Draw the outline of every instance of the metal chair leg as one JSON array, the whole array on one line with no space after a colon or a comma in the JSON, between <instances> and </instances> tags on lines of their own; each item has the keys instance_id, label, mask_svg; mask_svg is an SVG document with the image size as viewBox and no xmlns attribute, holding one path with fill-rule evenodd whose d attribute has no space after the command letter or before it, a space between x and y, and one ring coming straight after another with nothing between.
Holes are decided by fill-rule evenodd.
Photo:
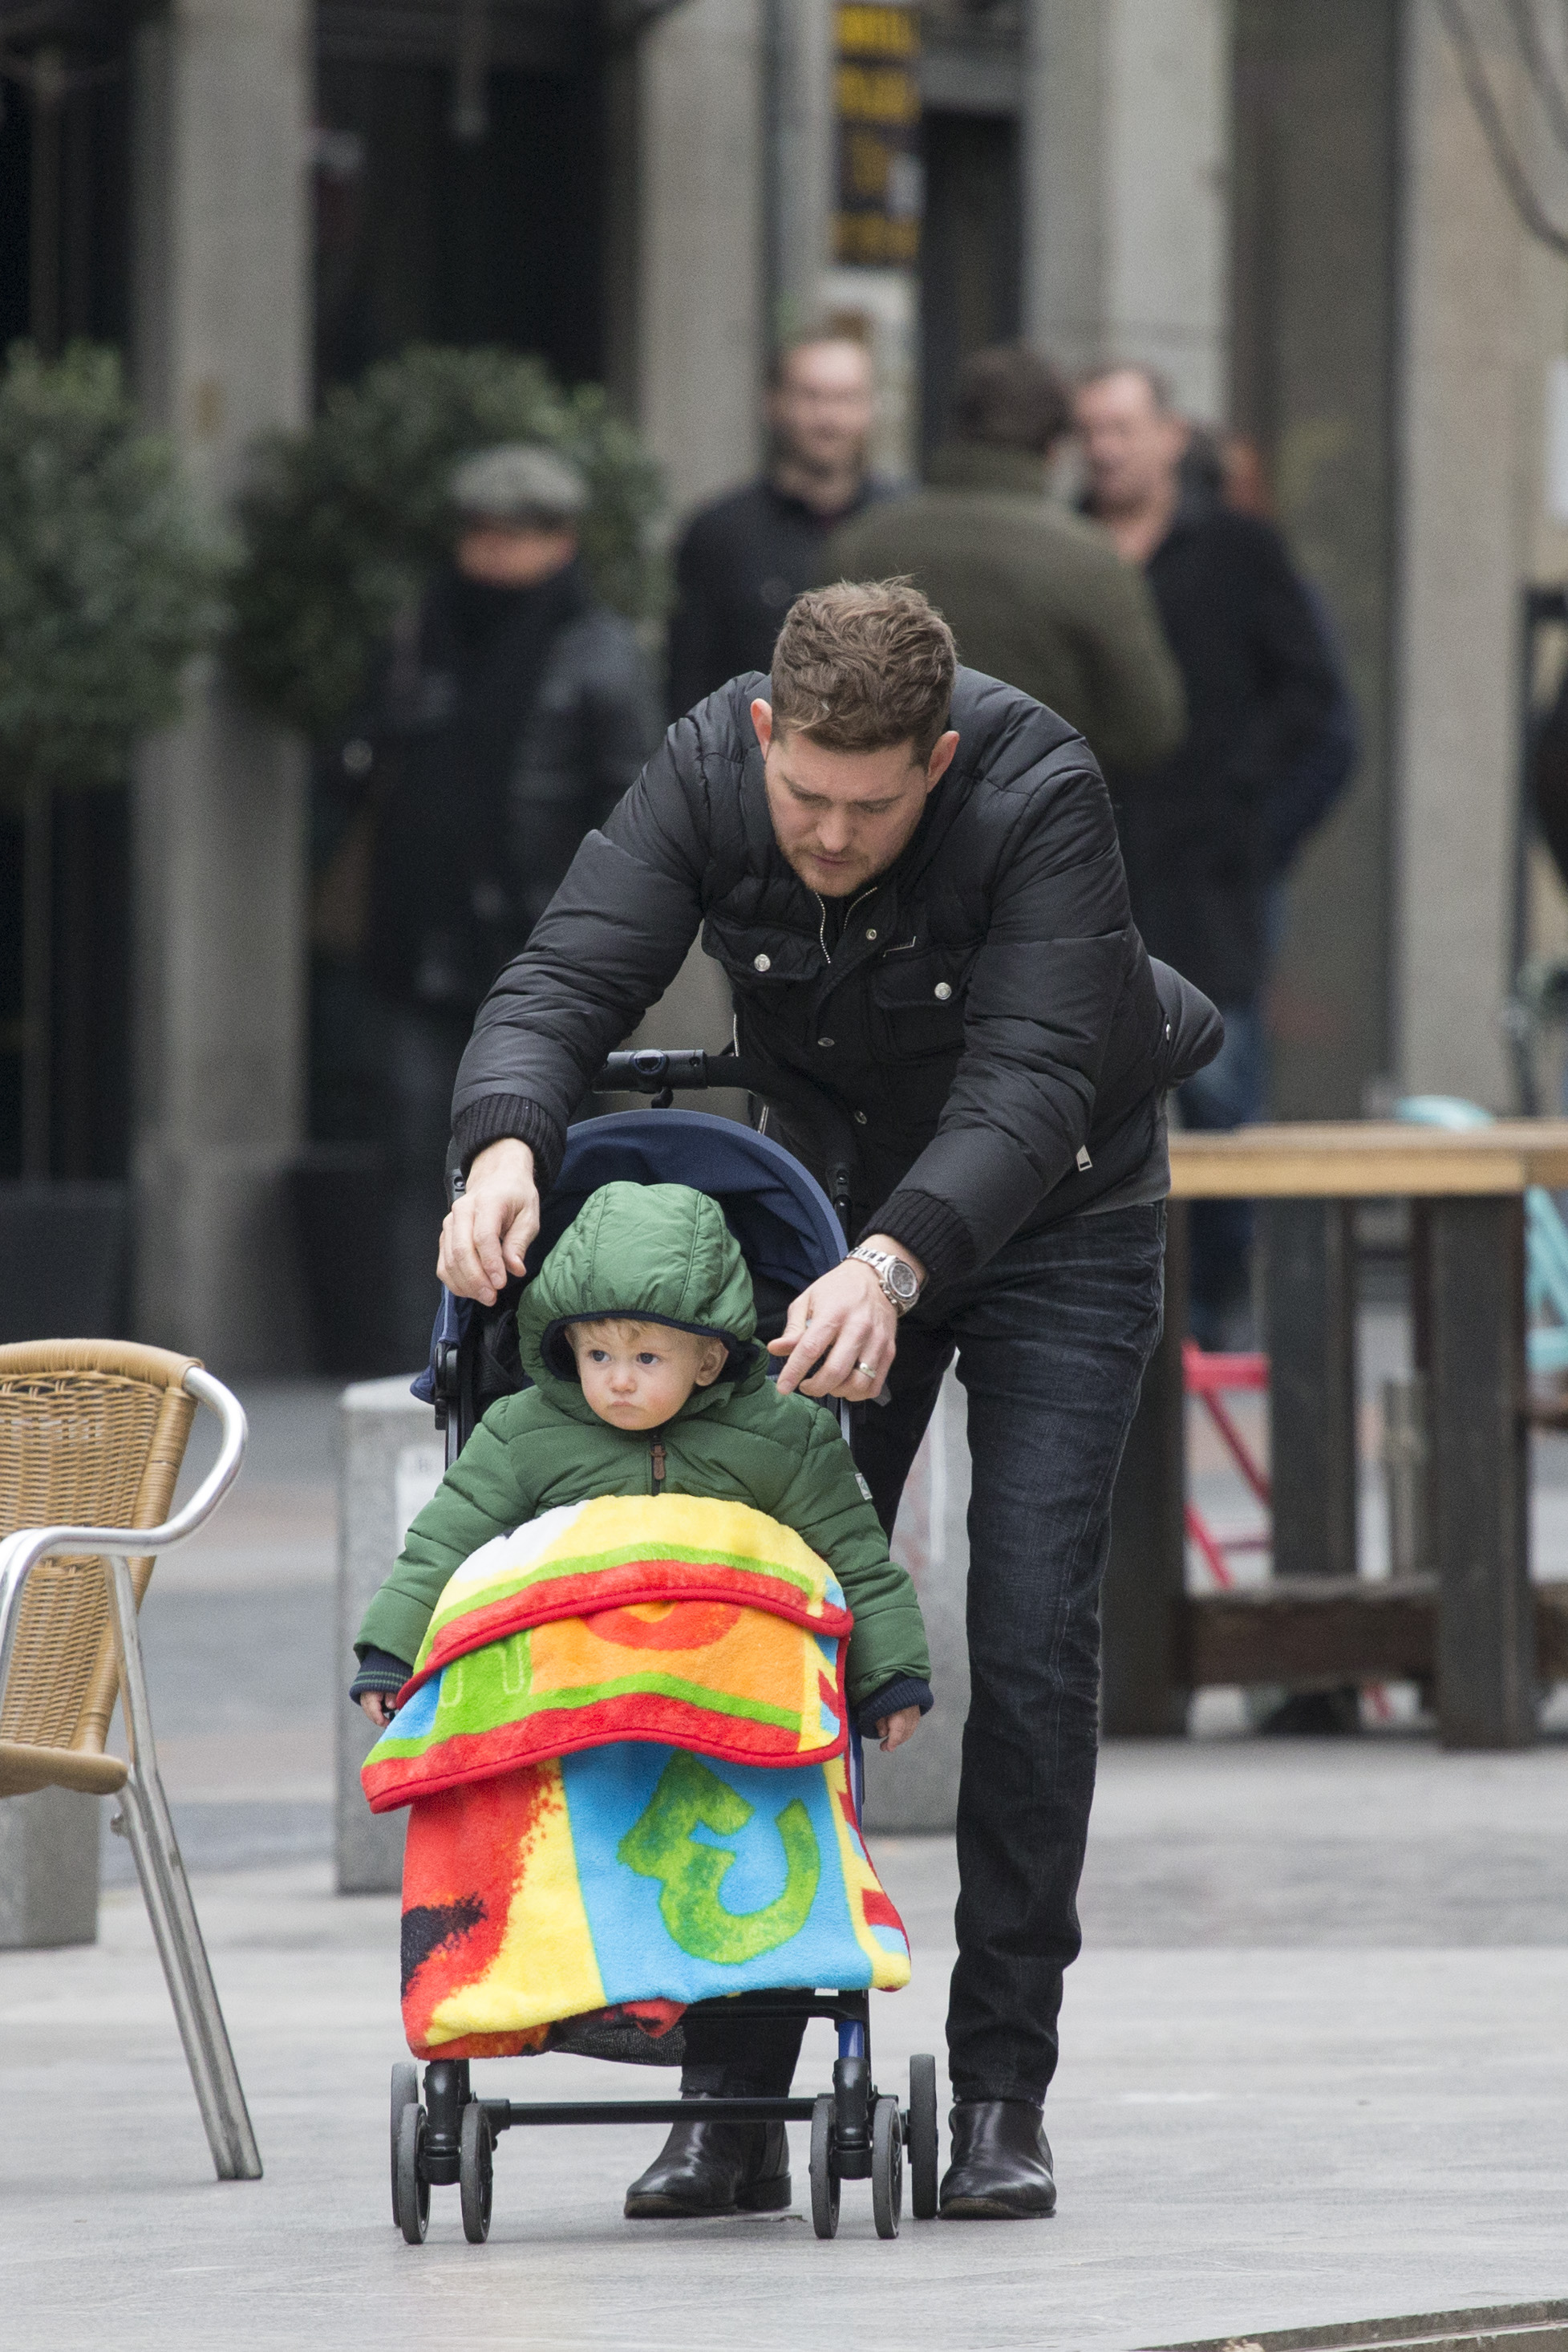
<instances>
[{"instance_id":1,"label":"metal chair leg","mask_svg":"<svg viewBox=\"0 0 1568 2352\"><path fill-rule=\"evenodd\" d=\"M220 2179L260 2179L263 2168L191 1895L161 1786L153 1780L153 1790L134 1772L123 1790L121 1809L216 2172Z\"/></svg>"},{"instance_id":2,"label":"metal chair leg","mask_svg":"<svg viewBox=\"0 0 1568 2352\"><path fill-rule=\"evenodd\" d=\"M129 1570L123 1559L115 1559L111 1570L122 1689L132 1761L122 1794L122 1811L217 2175L222 2179L259 2179L263 2168L156 1762Z\"/></svg>"}]
</instances>

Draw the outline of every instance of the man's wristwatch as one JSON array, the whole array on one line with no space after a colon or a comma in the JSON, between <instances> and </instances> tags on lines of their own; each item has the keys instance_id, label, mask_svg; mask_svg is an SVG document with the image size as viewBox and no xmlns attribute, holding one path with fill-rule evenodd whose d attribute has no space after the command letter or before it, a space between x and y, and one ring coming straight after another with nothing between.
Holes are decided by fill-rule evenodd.
<instances>
[{"instance_id":1,"label":"man's wristwatch","mask_svg":"<svg viewBox=\"0 0 1568 2352\"><path fill-rule=\"evenodd\" d=\"M850 1256L869 1265L876 1276L885 1297L900 1318L909 1311L918 1300L922 1286L914 1267L900 1256L862 1245L852 1251Z\"/></svg>"}]
</instances>

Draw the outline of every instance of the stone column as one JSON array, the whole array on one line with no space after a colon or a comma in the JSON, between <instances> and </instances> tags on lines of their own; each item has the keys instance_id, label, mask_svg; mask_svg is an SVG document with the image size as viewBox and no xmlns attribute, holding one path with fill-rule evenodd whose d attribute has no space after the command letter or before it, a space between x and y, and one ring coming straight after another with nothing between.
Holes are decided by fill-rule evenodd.
<instances>
[{"instance_id":1,"label":"stone column","mask_svg":"<svg viewBox=\"0 0 1568 2352\"><path fill-rule=\"evenodd\" d=\"M1515 706L1519 594L1527 569L1537 450L1521 364L1528 315L1527 247L1465 93L1437 7L1408 0L1404 14L1401 376L1397 390L1401 502L1397 558L1394 995L1397 1067L1406 1089L1457 1092L1497 1108L1508 1106L1512 1089L1497 1015L1507 986L1516 775ZM1512 112L1518 97L1502 18L1471 10L1494 89Z\"/></svg>"},{"instance_id":2,"label":"stone column","mask_svg":"<svg viewBox=\"0 0 1568 2352\"><path fill-rule=\"evenodd\" d=\"M769 309L762 320L769 344L814 323L824 307L823 281L831 261L833 171L832 11L828 0L766 0L767 56L764 97L769 171L766 198Z\"/></svg>"},{"instance_id":3,"label":"stone column","mask_svg":"<svg viewBox=\"0 0 1568 2352\"><path fill-rule=\"evenodd\" d=\"M1154 365L1169 376L1183 411L1211 421L1224 414L1229 60L1226 0L1029 0L1024 94L1026 332L1069 369L1123 355Z\"/></svg>"},{"instance_id":4,"label":"stone column","mask_svg":"<svg viewBox=\"0 0 1568 2352\"><path fill-rule=\"evenodd\" d=\"M750 475L760 457L759 397L763 363L764 32L761 0L688 0L645 33L641 41L638 410L643 434L667 473L674 515Z\"/></svg>"},{"instance_id":5,"label":"stone column","mask_svg":"<svg viewBox=\"0 0 1568 2352\"><path fill-rule=\"evenodd\" d=\"M687 0L641 35L637 51L636 414L645 441L666 471L672 530L678 530L693 508L753 475L762 456L760 399L766 362L768 245L765 216L768 174L764 95L769 55L767 0ZM674 988L637 1034L637 1043L722 1046L731 1032L730 996L717 966L695 946Z\"/></svg>"},{"instance_id":6,"label":"stone column","mask_svg":"<svg viewBox=\"0 0 1568 2352\"><path fill-rule=\"evenodd\" d=\"M149 1339L202 1353L226 1373L299 1367L299 1324L281 1174L300 1136L304 1025L305 770L303 750L238 707L211 667L193 678L184 721L145 748L135 795L135 1179L138 1199L136 1330ZM135 374L149 420L173 438L196 486L219 515L259 431L301 423L308 404L308 238L307 164L310 18L308 0L166 0L136 35L134 159Z\"/></svg>"}]
</instances>

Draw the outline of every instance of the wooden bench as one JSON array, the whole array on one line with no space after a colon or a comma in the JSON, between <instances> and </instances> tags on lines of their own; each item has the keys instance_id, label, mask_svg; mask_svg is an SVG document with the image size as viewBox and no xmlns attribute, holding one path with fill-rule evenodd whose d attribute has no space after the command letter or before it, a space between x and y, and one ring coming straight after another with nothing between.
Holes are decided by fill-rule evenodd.
<instances>
[{"instance_id":1,"label":"wooden bench","mask_svg":"<svg viewBox=\"0 0 1568 2352\"><path fill-rule=\"evenodd\" d=\"M1529 1185L1568 1188L1568 1119L1505 1121L1461 1134L1392 1122L1304 1123L1171 1137L1172 1204L1166 1333L1149 1371L1118 1486L1104 1599L1103 1727L1113 1736L1180 1731L1192 1689L1249 1681L1306 1687L1413 1676L1435 1683L1440 1738L1450 1748L1510 1748L1533 1739L1538 1682L1568 1675L1568 1585L1530 1585L1523 1195ZM1185 1415L1179 1345L1186 1329L1185 1204L1216 1197L1257 1200L1263 1256L1274 1519L1273 1580L1252 1589L1188 1597L1185 1589ZM1354 1202L1389 1196L1410 1202L1414 1359L1427 1381L1433 1574L1385 1583L1358 1580Z\"/></svg>"}]
</instances>

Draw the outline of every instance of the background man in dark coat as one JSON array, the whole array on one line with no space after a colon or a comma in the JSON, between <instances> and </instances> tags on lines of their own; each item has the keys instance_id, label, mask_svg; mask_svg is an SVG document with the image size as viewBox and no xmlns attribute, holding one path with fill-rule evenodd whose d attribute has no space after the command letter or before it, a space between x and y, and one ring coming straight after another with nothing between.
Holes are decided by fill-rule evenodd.
<instances>
[{"instance_id":1,"label":"background man in dark coat","mask_svg":"<svg viewBox=\"0 0 1568 2352\"><path fill-rule=\"evenodd\" d=\"M947 619L964 661L1022 690L1079 728L1101 762L1126 772L1145 767L1176 749L1185 717L1180 675L1165 641L1150 591L1139 570L1123 561L1103 530L1049 499L1051 457L1072 428L1071 404L1066 387L1047 361L1024 345L981 350L964 362L956 387L955 439L929 459L925 488L913 497L878 503L838 530L828 546L825 577L912 577Z\"/></svg>"},{"instance_id":2,"label":"background man in dark coat","mask_svg":"<svg viewBox=\"0 0 1568 2352\"><path fill-rule=\"evenodd\" d=\"M972 1689L958 1802L958 1950L947 2029L956 2109L941 2210L952 2217L1020 2216L1052 2210L1056 2195L1040 2111L1055 2063L1062 1971L1080 1948L1074 1899L1086 1839L1097 1740L1098 1605L1116 1466L1160 1322L1166 1192L1163 1089L1191 1065L1192 1013L1172 972L1160 989L1130 917L1113 814L1092 753L1065 720L994 679L956 667L951 632L915 589L886 584L825 588L793 606L766 676L736 678L680 721L602 830L588 837L555 901L483 1006L454 1097L454 1132L469 1173L443 1234L441 1271L454 1291L491 1303L525 1267L567 1130L601 1062L678 970L697 930L730 980L741 1053L772 1071L768 1126L811 1166L841 1149L850 1161L858 1250L795 1301L776 1348L785 1390L890 1403L860 1416L855 1454L886 1529L953 1355L971 1402L968 1619ZM745 2126L681 2125L638 2189L695 2211L732 2210L752 2185ZM727 2073L689 2088L787 2089L800 2029L748 2030Z\"/></svg>"},{"instance_id":3,"label":"background man in dark coat","mask_svg":"<svg viewBox=\"0 0 1568 2352\"><path fill-rule=\"evenodd\" d=\"M874 387L870 352L862 341L830 332L819 332L785 344L773 362L765 404L771 454L764 477L698 510L687 525L675 556L675 601L669 625L668 708L677 717L736 675L768 669L783 615L799 593L822 581L826 542L836 526L880 494L867 472L867 444L874 415Z\"/></svg>"},{"instance_id":4,"label":"background man in dark coat","mask_svg":"<svg viewBox=\"0 0 1568 2352\"><path fill-rule=\"evenodd\" d=\"M1278 531L1270 523L1182 488L1180 468L1189 433L1152 371L1121 364L1083 382L1075 406L1089 478L1089 509L1107 529L1124 560L1144 567L1186 690L1187 732L1173 754L1139 774L1111 772L1134 914L1151 952L1175 964L1222 1008L1227 1035L1220 1055L1181 1096L1184 1118L1195 1128L1230 1129L1262 1115L1267 1080L1262 996L1268 969L1270 797L1293 774L1334 718L1338 684L1312 607ZM1249 1282L1250 1210L1247 1203L1200 1203L1192 1215L1192 1326L1200 1342L1212 1347L1243 1336Z\"/></svg>"},{"instance_id":5,"label":"background man in dark coat","mask_svg":"<svg viewBox=\"0 0 1568 2352\"><path fill-rule=\"evenodd\" d=\"M596 601L577 557L577 524L587 493L577 470L549 450L519 445L493 449L465 462L454 476L455 556L428 591L409 642L394 651L371 743L376 805L365 961L384 1011L385 1083L393 1180L392 1329L410 1363L423 1356L435 1300L430 1257L445 1204L443 1180L452 1085L476 1008L496 971L520 948L568 869L583 835L603 819L638 772L658 731L645 667L631 625Z\"/></svg>"}]
</instances>

